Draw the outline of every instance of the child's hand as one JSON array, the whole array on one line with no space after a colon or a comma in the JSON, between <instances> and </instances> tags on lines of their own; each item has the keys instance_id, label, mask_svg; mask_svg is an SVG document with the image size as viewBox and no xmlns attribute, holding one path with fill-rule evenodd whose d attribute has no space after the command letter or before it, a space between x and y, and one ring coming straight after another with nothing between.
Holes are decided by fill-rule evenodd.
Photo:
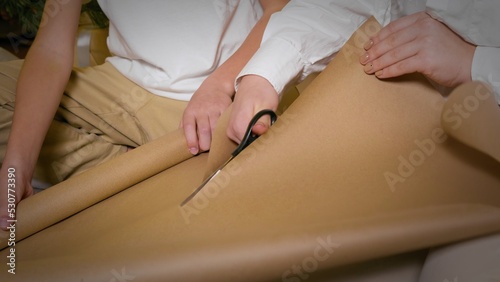
<instances>
[{"instance_id":1,"label":"child's hand","mask_svg":"<svg viewBox=\"0 0 500 282\"><path fill-rule=\"evenodd\" d=\"M234 102L227 131L228 137L234 141L240 143L248 126L249 123L255 114L261 110L266 109L276 110L279 102L278 96L274 88L265 78L255 75L248 75L243 77L240 83L239 88L235 96ZM266 132L270 126L270 118L266 115L257 122L253 128L253 133L260 135Z\"/></svg>"},{"instance_id":2,"label":"child's hand","mask_svg":"<svg viewBox=\"0 0 500 282\"><path fill-rule=\"evenodd\" d=\"M220 116L224 111L232 102L231 98L234 93L234 88L232 84L224 86L221 82L209 77L204 81L200 87L194 94L184 112L180 125L183 128L189 151L194 155L200 152L209 150L211 143L212 133Z\"/></svg>"},{"instance_id":3,"label":"child's hand","mask_svg":"<svg viewBox=\"0 0 500 282\"><path fill-rule=\"evenodd\" d=\"M2 195L0 198L0 229L7 230L7 227L11 224L6 221L9 220L14 220L17 210L17 205L21 200L33 195L33 189L31 185L31 178L25 176L19 167L7 165L5 161L0 170L0 194Z\"/></svg>"},{"instance_id":4,"label":"child's hand","mask_svg":"<svg viewBox=\"0 0 500 282\"><path fill-rule=\"evenodd\" d=\"M414 14L398 19L385 27L365 45L366 53L360 57L360 62L364 65L365 73L374 74L379 78L389 78L415 72L419 72L443 86L452 87L471 80L471 69L475 46L468 43L442 23L434 19L424 12Z\"/></svg>"}]
</instances>

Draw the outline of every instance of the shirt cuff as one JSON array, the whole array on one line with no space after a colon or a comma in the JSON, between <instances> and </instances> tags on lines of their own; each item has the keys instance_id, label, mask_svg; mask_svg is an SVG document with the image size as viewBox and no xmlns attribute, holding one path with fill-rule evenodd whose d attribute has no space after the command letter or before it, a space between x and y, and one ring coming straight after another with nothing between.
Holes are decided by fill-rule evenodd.
<instances>
[{"instance_id":1,"label":"shirt cuff","mask_svg":"<svg viewBox=\"0 0 500 282\"><path fill-rule=\"evenodd\" d=\"M242 77L246 75L257 75L262 77L269 81L280 96L290 83L294 82L304 68L304 63L298 50L287 41L279 38L275 38L273 39L269 39L263 43L259 49L238 75L235 82L235 89L237 90Z\"/></svg>"},{"instance_id":2,"label":"shirt cuff","mask_svg":"<svg viewBox=\"0 0 500 282\"><path fill-rule=\"evenodd\" d=\"M485 82L491 85L494 91L495 96L498 103L500 104L500 48L491 47L487 47L477 46L473 59L471 72L471 76L472 80L477 80Z\"/></svg>"},{"instance_id":3,"label":"shirt cuff","mask_svg":"<svg viewBox=\"0 0 500 282\"><path fill-rule=\"evenodd\" d=\"M427 11L431 13L438 14L448 10L448 5L450 1L451 0L427 0L426 3Z\"/></svg>"}]
</instances>

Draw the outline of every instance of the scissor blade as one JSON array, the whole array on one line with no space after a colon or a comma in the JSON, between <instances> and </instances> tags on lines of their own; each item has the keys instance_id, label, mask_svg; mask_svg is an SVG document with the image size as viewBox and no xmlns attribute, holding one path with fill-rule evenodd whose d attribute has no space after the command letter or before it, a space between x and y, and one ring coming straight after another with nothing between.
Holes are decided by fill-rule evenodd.
<instances>
[{"instance_id":1,"label":"scissor blade","mask_svg":"<svg viewBox=\"0 0 500 282\"><path fill-rule=\"evenodd\" d=\"M213 173L202 182L199 187L192 192L180 205L181 207L185 205L186 204L200 192L204 186L220 173L220 171L235 157L231 157Z\"/></svg>"}]
</instances>

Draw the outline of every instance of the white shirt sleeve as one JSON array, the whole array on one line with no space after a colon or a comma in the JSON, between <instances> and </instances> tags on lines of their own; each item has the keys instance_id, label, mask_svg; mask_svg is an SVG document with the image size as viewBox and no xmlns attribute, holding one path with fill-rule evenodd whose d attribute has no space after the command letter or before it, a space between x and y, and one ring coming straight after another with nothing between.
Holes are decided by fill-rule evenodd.
<instances>
[{"instance_id":1,"label":"white shirt sleeve","mask_svg":"<svg viewBox=\"0 0 500 282\"><path fill-rule=\"evenodd\" d=\"M290 83L294 83L303 79L312 73L322 71L327 64L340 49L358 27L368 18L373 15L383 26L391 20L391 0L367 0L363 1L345 0L313 0L305 1L291 0L287 6L280 12L273 14L266 28L260 48L240 73L236 81L236 87L243 76L252 74L265 77L280 95Z\"/></svg>"},{"instance_id":2,"label":"white shirt sleeve","mask_svg":"<svg viewBox=\"0 0 500 282\"><path fill-rule=\"evenodd\" d=\"M476 45L485 46L500 46L500 16L500 1L496 0L427 0L427 12L433 17L443 22L466 40Z\"/></svg>"},{"instance_id":3,"label":"white shirt sleeve","mask_svg":"<svg viewBox=\"0 0 500 282\"><path fill-rule=\"evenodd\" d=\"M467 41L477 46L474 56L471 71L472 79L486 82L490 84L494 91L498 102L500 103L500 27L500 1L496 0L427 0L427 12L434 18L444 23Z\"/></svg>"},{"instance_id":4,"label":"white shirt sleeve","mask_svg":"<svg viewBox=\"0 0 500 282\"><path fill-rule=\"evenodd\" d=\"M473 59L472 67L471 72L472 80L477 80L485 82L489 84L493 89L498 103L500 104L500 47L485 47L477 46Z\"/></svg>"}]
</instances>

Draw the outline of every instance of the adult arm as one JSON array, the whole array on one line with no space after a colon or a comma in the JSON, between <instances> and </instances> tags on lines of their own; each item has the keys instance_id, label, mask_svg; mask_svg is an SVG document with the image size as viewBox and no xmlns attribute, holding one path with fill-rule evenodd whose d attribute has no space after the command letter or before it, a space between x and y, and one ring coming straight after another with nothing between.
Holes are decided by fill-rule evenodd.
<instances>
[{"instance_id":1,"label":"adult arm","mask_svg":"<svg viewBox=\"0 0 500 282\"><path fill-rule=\"evenodd\" d=\"M471 68L475 45L468 43L442 23L434 19L424 12L420 12L399 19L386 26L375 36L369 42L364 48L368 51L359 58L361 63L368 74L374 74L380 78L390 78L414 72L420 72L439 84L449 87L453 87L471 80Z\"/></svg>"},{"instance_id":2,"label":"adult arm","mask_svg":"<svg viewBox=\"0 0 500 282\"><path fill-rule=\"evenodd\" d=\"M497 101L500 105L500 47L488 47L478 46L475 51L472 64L471 75L472 80L477 80L485 82L492 86Z\"/></svg>"},{"instance_id":3,"label":"adult arm","mask_svg":"<svg viewBox=\"0 0 500 282\"><path fill-rule=\"evenodd\" d=\"M27 55L18 79L14 114L6 152L0 172L0 192L2 196L0 206L0 227L5 229L7 216L7 175L9 168L15 169L15 195L16 203L32 194L31 180L43 141L52 120L57 109L72 68L74 43L78 25L82 1L66 1L46 0L44 11L37 35Z\"/></svg>"},{"instance_id":4,"label":"adult arm","mask_svg":"<svg viewBox=\"0 0 500 282\"><path fill-rule=\"evenodd\" d=\"M498 102L500 103L500 29L497 27L500 26L500 2L495 0L458 0L450 2L439 0L427 0L427 13L436 19L444 23L468 42L478 46L475 51L472 62L471 75L472 80L480 80L488 83L493 87Z\"/></svg>"},{"instance_id":5,"label":"adult arm","mask_svg":"<svg viewBox=\"0 0 500 282\"><path fill-rule=\"evenodd\" d=\"M289 85L297 82L314 72L320 72L339 50L357 28L369 17L373 15L383 24L387 23L390 19L391 1L381 0L364 1L340 0L330 0L296 1L292 0L282 11L273 15L266 29L261 47L256 53L238 76L237 83L237 89L227 134L233 141L240 142L248 123L256 112L266 108L275 110L279 100L279 96ZM261 134L267 130L269 122L263 119L257 123L253 129L254 133Z\"/></svg>"},{"instance_id":6,"label":"adult arm","mask_svg":"<svg viewBox=\"0 0 500 282\"><path fill-rule=\"evenodd\" d=\"M385 27L372 41L372 46L366 46L367 53L360 58L361 63L365 65L365 72L374 73L380 78L389 78L412 72L420 72L442 85L450 87L472 80L479 80L487 82L493 86L498 101L500 102L500 31L495 27L500 24L500 20L497 16L500 11L500 2L487 0L464 0L456 1L428 0L426 13L420 13L401 18Z\"/></svg>"},{"instance_id":7,"label":"adult arm","mask_svg":"<svg viewBox=\"0 0 500 282\"><path fill-rule=\"evenodd\" d=\"M263 15L256 24L238 50L209 76L205 80L194 94L187 107L184 112L180 126L184 131L189 150L192 154L196 154L201 151L207 151L210 147L212 133L219 118L222 113L232 102L232 98L234 94L234 82L238 74L259 47L266 26L272 14L282 9L288 2L288 0L259 0L263 9Z\"/></svg>"}]
</instances>

